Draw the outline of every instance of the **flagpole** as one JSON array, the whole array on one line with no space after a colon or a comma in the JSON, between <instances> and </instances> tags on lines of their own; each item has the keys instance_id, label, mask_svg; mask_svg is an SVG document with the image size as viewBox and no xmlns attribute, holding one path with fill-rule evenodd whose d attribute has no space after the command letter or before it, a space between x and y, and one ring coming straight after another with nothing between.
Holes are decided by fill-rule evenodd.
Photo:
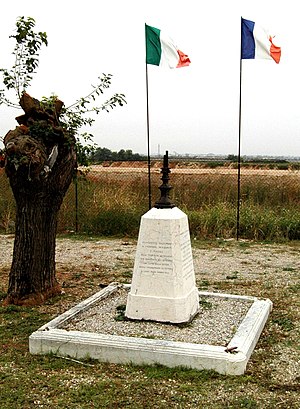
<instances>
[{"instance_id":1,"label":"flagpole","mask_svg":"<svg viewBox=\"0 0 300 409\"><path fill-rule=\"evenodd\" d=\"M150 141L149 122L149 111L148 84L148 69L147 60L146 63L146 96L147 116L147 153L148 173L148 198L149 202L148 206L150 211L152 205L151 204L152 200L151 199L151 174L150 170L151 166L150 153Z\"/></svg>"},{"instance_id":2,"label":"flagpole","mask_svg":"<svg viewBox=\"0 0 300 409\"><path fill-rule=\"evenodd\" d=\"M241 37L240 58L240 74L239 95L239 125L238 146L238 186L237 197L237 215L236 236L236 240L239 240L240 230L240 213L241 191L240 187L241 181L241 119L242 97L242 39ZM242 17L241 19L241 36L242 34Z\"/></svg>"}]
</instances>

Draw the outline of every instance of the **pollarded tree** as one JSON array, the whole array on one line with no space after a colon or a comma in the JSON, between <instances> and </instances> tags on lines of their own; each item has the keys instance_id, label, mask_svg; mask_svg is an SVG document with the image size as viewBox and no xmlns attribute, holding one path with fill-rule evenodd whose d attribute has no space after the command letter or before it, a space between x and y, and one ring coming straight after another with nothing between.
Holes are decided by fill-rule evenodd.
<instances>
[{"instance_id":1,"label":"pollarded tree","mask_svg":"<svg viewBox=\"0 0 300 409\"><path fill-rule=\"evenodd\" d=\"M47 45L47 33L34 32L35 22L33 18L20 17L16 24L16 34L11 36L17 42L14 49L15 63L11 70L1 69L4 84L7 89L15 91L19 104L12 103L6 96L4 90L0 90L0 102L10 106L20 106L25 113L16 118L18 125L15 129L8 132L4 138L4 149L2 153L2 161L12 189L16 203L16 224L13 257L10 273L6 303L24 305L41 303L48 298L61 292L55 273L55 245L58 213L64 197L70 185L78 164L85 156L86 148L80 142L79 130L84 125L90 125L95 121L85 114L92 112L97 114L104 110L108 111L118 105L122 106L125 102L124 94L116 94L98 107L92 106L94 101L111 85L111 75L102 75L97 86L93 86L91 93L85 97L78 100L68 108L55 96L40 101L32 97L26 92L39 61L39 51L42 45Z\"/></svg>"}]
</instances>

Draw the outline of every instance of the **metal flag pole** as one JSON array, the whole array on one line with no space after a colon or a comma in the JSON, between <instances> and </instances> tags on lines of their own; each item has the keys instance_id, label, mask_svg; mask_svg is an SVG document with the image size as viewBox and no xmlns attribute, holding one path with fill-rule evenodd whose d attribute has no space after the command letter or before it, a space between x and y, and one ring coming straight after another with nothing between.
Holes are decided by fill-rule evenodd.
<instances>
[{"instance_id":1,"label":"metal flag pole","mask_svg":"<svg viewBox=\"0 0 300 409\"><path fill-rule=\"evenodd\" d=\"M151 201L152 203L151 196L151 169L150 150L150 141L149 122L149 100L148 95L149 97L148 86L148 70L147 59L146 61L146 96L147 116L147 153L148 173L148 192L149 208L150 211L151 207ZM146 47L148 46L145 43ZM146 53L147 55L147 51L146 49Z\"/></svg>"},{"instance_id":2,"label":"metal flag pole","mask_svg":"<svg viewBox=\"0 0 300 409\"><path fill-rule=\"evenodd\" d=\"M240 230L240 213L241 195L241 191L240 187L241 183L241 123L242 91L242 37L241 36L241 38L240 57L240 76L239 97L239 126L238 147L238 180L237 201L237 216L236 235L236 239L239 240ZM242 36L242 18L241 19L241 35Z\"/></svg>"}]
</instances>

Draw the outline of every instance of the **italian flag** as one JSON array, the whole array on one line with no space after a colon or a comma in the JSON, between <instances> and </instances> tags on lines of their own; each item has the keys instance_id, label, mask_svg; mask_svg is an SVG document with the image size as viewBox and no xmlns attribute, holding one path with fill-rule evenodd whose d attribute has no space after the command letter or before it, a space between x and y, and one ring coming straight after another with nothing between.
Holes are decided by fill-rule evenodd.
<instances>
[{"instance_id":1,"label":"italian flag","mask_svg":"<svg viewBox=\"0 0 300 409\"><path fill-rule=\"evenodd\" d=\"M160 66L167 66L170 68L178 68L188 66L191 62L188 56L178 49L171 38L169 37L161 30L146 24L145 27L146 51L146 63L148 64Z\"/></svg>"}]
</instances>

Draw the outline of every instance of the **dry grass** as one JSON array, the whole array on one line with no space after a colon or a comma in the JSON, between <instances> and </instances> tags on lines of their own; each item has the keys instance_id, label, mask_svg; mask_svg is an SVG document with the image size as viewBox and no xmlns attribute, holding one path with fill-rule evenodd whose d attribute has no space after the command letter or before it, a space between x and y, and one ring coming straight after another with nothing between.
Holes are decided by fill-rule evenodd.
<instances>
[{"instance_id":1,"label":"dry grass","mask_svg":"<svg viewBox=\"0 0 300 409\"><path fill-rule=\"evenodd\" d=\"M78 176L77 185L71 184L60 211L59 224L59 232L75 231L88 234L129 236L135 237L138 230L140 218L148 209L149 204L148 191L148 179L146 163L136 163L126 162L112 166L92 167L85 176ZM241 186L240 227L240 238L278 241L300 239L300 221L298 215L300 199L299 170L252 169L242 169ZM227 238L236 237L237 217L237 170L230 167L208 168L196 167L189 163L177 165L173 163L170 182L173 187L171 191L171 198L174 203L188 214L191 224L191 235L200 239L208 239L220 237ZM0 175L0 229L5 233L14 232L14 201L7 180L2 171ZM158 162L151 167L152 193L152 205L159 199L160 193L158 188L161 184L160 163Z\"/></svg>"}]
</instances>

